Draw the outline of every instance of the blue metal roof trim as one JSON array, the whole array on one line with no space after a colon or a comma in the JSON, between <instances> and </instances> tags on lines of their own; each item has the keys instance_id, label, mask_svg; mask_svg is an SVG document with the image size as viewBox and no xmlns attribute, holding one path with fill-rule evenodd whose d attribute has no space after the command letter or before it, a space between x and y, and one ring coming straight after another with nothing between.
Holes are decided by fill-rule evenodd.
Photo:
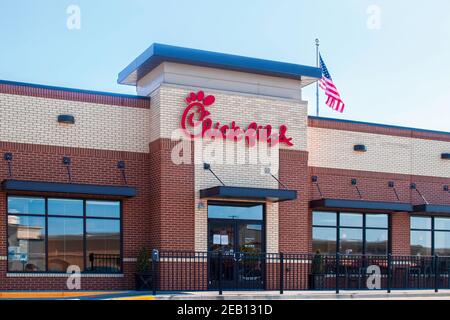
<instances>
[{"instance_id":1,"label":"blue metal roof trim","mask_svg":"<svg viewBox=\"0 0 450 320\"><path fill-rule=\"evenodd\" d=\"M319 68L295 64L254 58L214 52L186 48L166 45L155 43L118 74L118 83L123 83L126 78L136 70L138 80L163 62L172 62L237 71L253 73L291 79L299 79L303 76L320 79L322 74Z\"/></svg>"},{"instance_id":2,"label":"blue metal roof trim","mask_svg":"<svg viewBox=\"0 0 450 320\"><path fill-rule=\"evenodd\" d=\"M121 98L138 99L149 100L150 98L145 96L141 96L126 94L106 92L89 90L72 88L54 86L38 84L30 83L20 82L5 80L0 80L0 84L20 86L51 90L55 90L68 92L88 94L108 96L116 97Z\"/></svg>"},{"instance_id":3,"label":"blue metal roof trim","mask_svg":"<svg viewBox=\"0 0 450 320\"><path fill-rule=\"evenodd\" d=\"M379 127L391 129L396 129L408 131L413 131L426 133L435 134L450 135L450 132L441 131L426 129L417 128L400 126L383 124L367 122L350 120L331 118L312 116L308 116L308 118L312 120L327 121L338 122L352 124L368 125L369 126Z\"/></svg>"}]
</instances>

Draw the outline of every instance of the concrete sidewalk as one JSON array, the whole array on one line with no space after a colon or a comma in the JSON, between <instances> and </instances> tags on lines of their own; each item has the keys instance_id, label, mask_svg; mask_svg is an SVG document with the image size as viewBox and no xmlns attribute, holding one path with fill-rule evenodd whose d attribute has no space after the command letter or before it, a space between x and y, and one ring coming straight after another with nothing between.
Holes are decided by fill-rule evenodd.
<instances>
[{"instance_id":1,"label":"concrete sidewalk","mask_svg":"<svg viewBox=\"0 0 450 320\"><path fill-rule=\"evenodd\" d=\"M394 291L389 294L385 291L360 291L356 292L350 291L343 291L338 295L332 291L322 292L288 291L281 295L278 291L266 291L224 292L221 297L217 292L188 292L166 293L159 293L155 296L143 294L135 293L137 295L130 294L123 298L117 297L111 300L204 300L450 300L450 290L442 290L437 293L432 290L426 291Z\"/></svg>"},{"instance_id":2,"label":"concrete sidewalk","mask_svg":"<svg viewBox=\"0 0 450 320\"><path fill-rule=\"evenodd\" d=\"M68 300L171 300L179 301L188 300L275 300L450 300L450 290L442 290L436 293L432 290L422 291L394 291L389 294L385 291L342 291L337 295L334 291L316 292L294 291L287 291L282 295L277 291L243 291L225 292L220 296L217 291L205 292L159 292L154 297L151 292L125 291L105 291L91 292L87 291L47 292L35 292L31 291L23 292L0 292L0 300Z\"/></svg>"},{"instance_id":3,"label":"concrete sidewalk","mask_svg":"<svg viewBox=\"0 0 450 320\"><path fill-rule=\"evenodd\" d=\"M340 295L332 291L323 292L311 291L286 291L283 295L276 291L252 291L224 292L221 297L217 292L204 292L160 293L153 297L156 300L384 300L388 299L393 300L427 300L431 299L444 300L450 300L450 290L442 290L437 293L432 290L426 291L392 291L390 294L385 291L341 291Z\"/></svg>"}]
</instances>

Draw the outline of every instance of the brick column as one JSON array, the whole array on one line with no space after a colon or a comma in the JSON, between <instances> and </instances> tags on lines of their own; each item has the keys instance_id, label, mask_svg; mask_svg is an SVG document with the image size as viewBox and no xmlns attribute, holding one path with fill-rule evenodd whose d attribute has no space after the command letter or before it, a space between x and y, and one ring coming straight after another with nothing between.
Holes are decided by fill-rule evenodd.
<instances>
[{"instance_id":1,"label":"brick column","mask_svg":"<svg viewBox=\"0 0 450 320\"><path fill-rule=\"evenodd\" d=\"M151 218L151 242L154 247L163 250L189 250L193 251L195 249L194 240L195 235L194 228L194 215L195 211L194 196L194 164L185 164L177 165L172 162L171 158L172 148L179 142L173 142L168 139L160 139L150 144L150 168L152 172L151 179L150 220Z\"/></svg>"},{"instance_id":2,"label":"brick column","mask_svg":"<svg viewBox=\"0 0 450 320\"><path fill-rule=\"evenodd\" d=\"M309 211L309 190L308 157L308 153L304 151L280 150L280 171L279 176L281 181L290 189L298 190L298 200L279 203L279 248L280 252L289 253L309 253L311 238L311 221Z\"/></svg>"},{"instance_id":3,"label":"brick column","mask_svg":"<svg viewBox=\"0 0 450 320\"><path fill-rule=\"evenodd\" d=\"M410 246L410 215L407 213L393 213L391 217L391 233L392 255L411 255Z\"/></svg>"}]
</instances>

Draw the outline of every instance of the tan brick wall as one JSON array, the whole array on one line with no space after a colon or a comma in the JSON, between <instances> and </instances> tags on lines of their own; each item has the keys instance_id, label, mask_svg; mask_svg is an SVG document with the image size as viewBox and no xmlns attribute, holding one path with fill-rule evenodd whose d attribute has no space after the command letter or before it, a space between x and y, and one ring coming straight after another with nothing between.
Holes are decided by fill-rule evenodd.
<instances>
[{"instance_id":1,"label":"tan brick wall","mask_svg":"<svg viewBox=\"0 0 450 320\"><path fill-rule=\"evenodd\" d=\"M254 120L261 125L271 124L274 128L278 129L280 125L284 124L288 126L288 135L293 138L294 147L288 149L301 150L306 150L307 146L307 103L297 100L293 100L247 94L240 94L229 92L210 90L205 90L205 94L215 96L216 100L215 104L207 109L212 113L211 118L224 124L230 124L234 119L241 128L248 126ZM160 129L161 138L171 138L174 131L180 128L181 118L183 112L186 106L185 99L192 90L196 92L201 89L193 89L172 85L164 84L158 89L160 97Z\"/></svg>"},{"instance_id":2,"label":"tan brick wall","mask_svg":"<svg viewBox=\"0 0 450 320\"><path fill-rule=\"evenodd\" d=\"M441 159L441 153L450 152L450 142L379 134L309 127L308 134L309 166L353 170L391 173L450 178L450 162ZM355 144L365 144L369 150L364 153L352 151Z\"/></svg>"},{"instance_id":3,"label":"tan brick wall","mask_svg":"<svg viewBox=\"0 0 450 320\"><path fill-rule=\"evenodd\" d=\"M138 152L148 152L148 147L150 140L150 110L143 108L134 108L84 102L18 95L6 94L0 94L0 141L23 143L96 149ZM76 123L72 125L63 125L56 122L59 114L69 114L75 116Z\"/></svg>"}]
</instances>

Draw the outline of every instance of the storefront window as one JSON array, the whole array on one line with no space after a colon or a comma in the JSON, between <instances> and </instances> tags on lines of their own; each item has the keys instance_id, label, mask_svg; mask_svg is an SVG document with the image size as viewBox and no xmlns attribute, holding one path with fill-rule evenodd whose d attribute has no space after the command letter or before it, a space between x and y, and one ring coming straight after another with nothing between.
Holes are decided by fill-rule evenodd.
<instances>
[{"instance_id":1,"label":"storefront window","mask_svg":"<svg viewBox=\"0 0 450 320\"><path fill-rule=\"evenodd\" d=\"M120 271L120 260L116 258L120 256L120 220L88 219L87 219L86 224L86 244L87 246L86 251L89 258L87 267L89 271L106 272L116 272ZM98 260L102 260L100 265L91 265L96 261L92 261L94 256Z\"/></svg>"},{"instance_id":2,"label":"storefront window","mask_svg":"<svg viewBox=\"0 0 450 320\"><path fill-rule=\"evenodd\" d=\"M48 270L51 272L65 272L69 266L74 265L81 267L84 263L83 252L83 219L65 218L53 218L48 218Z\"/></svg>"},{"instance_id":3,"label":"storefront window","mask_svg":"<svg viewBox=\"0 0 450 320\"><path fill-rule=\"evenodd\" d=\"M45 227L45 217L24 216L8 215L8 267L9 271L22 272L41 272L46 270L45 247L45 236L46 232Z\"/></svg>"},{"instance_id":4,"label":"storefront window","mask_svg":"<svg viewBox=\"0 0 450 320\"><path fill-rule=\"evenodd\" d=\"M369 214L349 213L327 212L313 212L313 252L319 251L324 254L335 254L338 247L341 254L357 254L386 255L388 252L388 215L384 214Z\"/></svg>"},{"instance_id":5,"label":"storefront window","mask_svg":"<svg viewBox=\"0 0 450 320\"><path fill-rule=\"evenodd\" d=\"M411 233L411 254L414 255L424 255L424 256L433 254L432 253L432 232L430 231L424 231L412 230Z\"/></svg>"},{"instance_id":6,"label":"storefront window","mask_svg":"<svg viewBox=\"0 0 450 320\"><path fill-rule=\"evenodd\" d=\"M45 215L45 199L41 198L23 197L8 197L8 214L16 214L39 215Z\"/></svg>"},{"instance_id":7,"label":"storefront window","mask_svg":"<svg viewBox=\"0 0 450 320\"><path fill-rule=\"evenodd\" d=\"M108 218L120 218L120 202L114 201L95 201L88 200L86 203L86 213L87 217Z\"/></svg>"},{"instance_id":8,"label":"storefront window","mask_svg":"<svg viewBox=\"0 0 450 320\"><path fill-rule=\"evenodd\" d=\"M319 252L323 254L334 254L336 251L337 240L336 239L336 228L331 228L315 227L313 230L313 248L314 252Z\"/></svg>"},{"instance_id":9,"label":"storefront window","mask_svg":"<svg viewBox=\"0 0 450 320\"><path fill-rule=\"evenodd\" d=\"M76 199L66 199L26 197L16 197L10 196L8 200L8 271L13 272L66 272L69 266L77 266L82 271L104 273L121 271L121 210L119 201L100 201Z\"/></svg>"},{"instance_id":10,"label":"storefront window","mask_svg":"<svg viewBox=\"0 0 450 320\"><path fill-rule=\"evenodd\" d=\"M263 205L250 205L246 206L240 205L222 205L208 205L208 219L220 219L243 220L263 220Z\"/></svg>"},{"instance_id":11,"label":"storefront window","mask_svg":"<svg viewBox=\"0 0 450 320\"><path fill-rule=\"evenodd\" d=\"M363 229L358 229L340 228L340 253L349 255L354 254L363 254Z\"/></svg>"},{"instance_id":12,"label":"storefront window","mask_svg":"<svg viewBox=\"0 0 450 320\"><path fill-rule=\"evenodd\" d=\"M450 256L450 218L426 217L411 217L411 255L432 255L436 254L442 256Z\"/></svg>"}]
</instances>

